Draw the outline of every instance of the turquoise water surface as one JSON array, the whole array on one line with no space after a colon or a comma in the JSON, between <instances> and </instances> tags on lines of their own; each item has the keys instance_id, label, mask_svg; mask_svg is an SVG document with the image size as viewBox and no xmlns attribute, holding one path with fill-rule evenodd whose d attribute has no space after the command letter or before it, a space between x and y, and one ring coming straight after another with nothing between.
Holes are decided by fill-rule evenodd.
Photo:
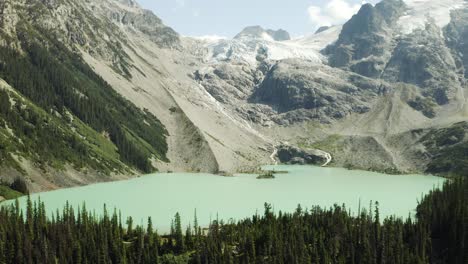
<instances>
[{"instance_id":1,"label":"turquoise water surface","mask_svg":"<svg viewBox=\"0 0 468 264\"><path fill-rule=\"evenodd\" d=\"M379 201L381 216L394 215L404 217L414 213L418 200L432 189L441 186L444 178L422 175L391 175L362 171L354 171L337 168L327 168L308 166L297 166L279 165L265 168L290 172L286 174L277 174L275 179L263 180L256 179L256 175L236 175L236 177L225 177L207 174L181 173L161 173L139 177L131 180L99 184L35 194L31 196L34 201L40 197L50 214L64 207L66 201L76 207L85 203L88 209L101 213L105 203L110 212L114 207L121 211L123 217L132 216L135 224L146 223L147 217L151 216L154 224L160 232L168 232L173 215L180 212L184 226L193 223L194 212L196 208L199 224L206 226L212 220L217 218L225 220L246 218L256 213L262 214L265 201L271 203L275 211L292 212L300 203L303 208L310 208L316 205L327 207L343 203L356 214L359 204L367 209L370 201ZM26 197L20 199L20 205L25 206Z\"/></svg>"}]
</instances>

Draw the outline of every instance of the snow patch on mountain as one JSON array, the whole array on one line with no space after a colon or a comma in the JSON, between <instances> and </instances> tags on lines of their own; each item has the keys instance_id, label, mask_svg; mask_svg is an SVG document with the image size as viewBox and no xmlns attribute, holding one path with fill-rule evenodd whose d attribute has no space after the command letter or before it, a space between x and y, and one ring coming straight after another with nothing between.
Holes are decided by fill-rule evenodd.
<instances>
[{"instance_id":1,"label":"snow patch on mountain","mask_svg":"<svg viewBox=\"0 0 468 264\"><path fill-rule=\"evenodd\" d=\"M313 48L317 50L321 50L333 43L337 40L342 29L342 25L336 25L338 26L333 26L326 29L317 33L294 39L287 43Z\"/></svg>"},{"instance_id":2,"label":"snow patch on mountain","mask_svg":"<svg viewBox=\"0 0 468 264\"><path fill-rule=\"evenodd\" d=\"M200 37L196 39L202 42L207 51L205 61L213 63L219 61L240 61L254 66L258 61L258 56L266 56L266 59L274 61L295 58L302 59L318 63L322 63L325 57L319 52L330 44L337 40L342 26L334 26L322 32L291 40L283 41L275 41L270 35L265 33L258 37L244 36L232 39L227 39L208 37Z\"/></svg>"},{"instance_id":3,"label":"snow patch on mountain","mask_svg":"<svg viewBox=\"0 0 468 264\"><path fill-rule=\"evenodd\" d=\"M408 11L399 19L398 24L402 33L407 34L412 33L416 29L423 29L428 19L433 19L437 25L441 28L447 25L450 21L450 12L453 10L463 8L468 4L463 0L404 0L408 7Z\"/></svg>"},{"instance_id":4,"label":"snow patch on mountain","mask_svg":"<svg viewBox=\"0 0 468 264\"><path fill-rule=\"evenodd\" d=\"M202 36L198 36L192 37L194 39L206 42L219 42L219 41L228 39L227 37L216 35L206 35Z\"/></svg>"},{"instance_id":5,"label":"snow patch on mountain","mask_svg":"<svg viewBox=\"0 0 468 264\"><path fill-rule=\"evenodd\" d=\"M260 53L264 53L269 60L280 60L290 58L300 58L317 62L317 63L321 62L321 56L317 49L293 43L284 43L265 38L263 39L252 39L245 38L241 39L222 40L207 42L208 53L206 57L206 61L241 61L254 66L257 62L257 57Z\"/></svg>"}]
</instances>

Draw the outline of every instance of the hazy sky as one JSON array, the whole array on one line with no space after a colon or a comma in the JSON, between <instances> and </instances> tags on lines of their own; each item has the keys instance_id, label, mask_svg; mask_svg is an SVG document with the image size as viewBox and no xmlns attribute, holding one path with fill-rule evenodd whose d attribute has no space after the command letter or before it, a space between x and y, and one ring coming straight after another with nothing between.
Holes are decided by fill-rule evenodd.
<instances>
[{"instance_id":1,"label":"hazy sky","mask_svg":"<svg viewBox=\"0 0 468 264\"><path fill-rule=\"evenodd\" d=\"M266 28L276 29L282 28L288 31L294 36L298 36L313 32L318 26L342 23L352 16L362 4L362 0L136 0L145 8L151 10L163 20L165 24L172 27L182 35L195 36L216 35L220 36L231 37L241 31L245 26L260 25ZM375 3L379 0L368 0L367 2Z\"/></svg>"}]
</instances>

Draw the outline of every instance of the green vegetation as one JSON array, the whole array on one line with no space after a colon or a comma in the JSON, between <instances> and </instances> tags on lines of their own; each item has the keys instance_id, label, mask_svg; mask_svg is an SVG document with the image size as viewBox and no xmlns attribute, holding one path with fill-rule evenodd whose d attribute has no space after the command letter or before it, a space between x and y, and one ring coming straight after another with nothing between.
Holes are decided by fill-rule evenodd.
<instances>
[{"instance_id":1,"label":"green vegetation","mask_svg":"<svg viewBox=\"0 0 468 264\"><path fill-rule=\"evenodd\" d=\"M0 182L0 196L1 196L8 200L11 199L15 199L29 193L29 191L26 183L22 178L18 177L10 184L4 182Z\"/></svg>"},{"instance_id":2,"label":"green vegetation","mask_svg":"<svg viewBox=\"0 0 468 264\"><path fill-rule=\"evenodd\" d=\"M427 171L431 173L440 174L444 174L449 176L462 174L468 172L468 142L464 142L454 146L443 149L437 152L437 156L429 163Z\"/></svg>"},{"instance_id":3,"label":"green vegetation","mask_svg":"<svg viewBox=\"0 0 468 264\"><path fill-rule=\"evenodd\" d=\"M71 164L77 168L90 167L106 174L116 171L122 171L127 165L145 172L151 172L155 170L151 163L152 158L166 160L167 145L166 140L167 132L159 120L146 110L141 110L118 94L82 60L78 54L71 51L54 38L54 34L43 29L27 24L21 24L18 31L22 34L17 36L21 45L22 53L8 47L0 47L0 77L17 90L19 94L0 90L0 166L18 166L8 153L28 158L44 169L48 166L61 169L67 164Z\"/></svg>"},{"instance_id":4,"label":"green vegetation","mask_svg":"<svg viewBox=\"0 0 468 264\"><path fill-rule=\"evenodd\" d=\"M468 129L468 123L462 122L454 125L448 128L437 130L433 130L422 139L425 143L425 145L431 148L437 148L449 146L459 143L465 138L465 134Z\"/></svg>"},{"instance_id":5,"label":"green vegetation","mask_svg":"<svg viewBox=\"0 0 468 264\"><path fill-rule=\"evenodd\" d=\"M309 148L318 149L332 153L334 152L338 152L342 150L342 146L343 136L335 134L329 136L323 140L310 144L306 142L303 142L299 143L299 147L304 148Z\"/></svg>"},{"instance_id":6,"label":"green vegetation","mask_svg":"<svg viewBox=\"0 0 468 264\"><path fill-rule=\"evenodd\" d=\"M13 190L8 186L4 185L0 185L0 196L4 197L6 200L15 199L24 195L24 194L17 191Z\"/></svg>"},{"instance_id":7,"label":"green vegetation","mask_svg":"<svg viewBox=\"0 0 468 264\"><path fill-rule=\"evenodd\" d=\"M428 173L442 174L450 176L457 175L464 175L468 170L468 141L466 141L466 134L468 131L468 122L461 122L447 128L437 130L435 129L431 131L422 138L421 141L426 147L432 157L427 169Z\"/></svg>"},{"instance_id":8,"label":"green vegetation","mask_svg":"<svg viewBox=\"0 0 468 264\"><path fill-rule=\"evenodd\" d=\"M273 212L271 205L265 204L265 212L237 222L213 221L207 229L200 227L195 213L193 226L183 231L180 215L175 216L170 233L166 235L157 235L150 217L146 228L135 226L132 218L126 219L126 229L118 213L109 214L105 207L101 218L87 211L85 205L76 211L67 204L61 213L57 212L52 218L47 218L44 204L39 201L33 204L29 198L24 213L19 209L18 204L0 208L0 263L193 263L349 263L374 264L393 263L397 264L416 263L443 263L458 264L467 263L468 257L467 243L468 233L466 217L468 213L468 180L458 179L446 182L442 190L434 190L422 200L417 209L416 219L380 218L378 203L370 204L368 210L363 209L355 216L351 216L345 207L336 205L329 209L314 207L310 210L305 210L299 206L294 213Z\"/></svg>"}]
</instances>

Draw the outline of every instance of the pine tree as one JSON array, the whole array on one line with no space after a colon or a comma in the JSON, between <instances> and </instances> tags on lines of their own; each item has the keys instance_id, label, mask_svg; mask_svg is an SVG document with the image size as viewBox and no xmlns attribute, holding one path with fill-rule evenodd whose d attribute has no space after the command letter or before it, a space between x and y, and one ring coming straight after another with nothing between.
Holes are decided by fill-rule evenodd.
<instances>
[{"instance_id":1,"label":"pine tree","mask_svg":"<svg viewBox=\"0 0 468 264\"><path fill-rule=\"evenodd\" d=\"M177 253L181 253L185 251L185 243L182 230L181 218L179 213L176 213L174 221L174 229L175 233L174 234L175 244L175 248Z\"/></svg>"}]
</instances>

